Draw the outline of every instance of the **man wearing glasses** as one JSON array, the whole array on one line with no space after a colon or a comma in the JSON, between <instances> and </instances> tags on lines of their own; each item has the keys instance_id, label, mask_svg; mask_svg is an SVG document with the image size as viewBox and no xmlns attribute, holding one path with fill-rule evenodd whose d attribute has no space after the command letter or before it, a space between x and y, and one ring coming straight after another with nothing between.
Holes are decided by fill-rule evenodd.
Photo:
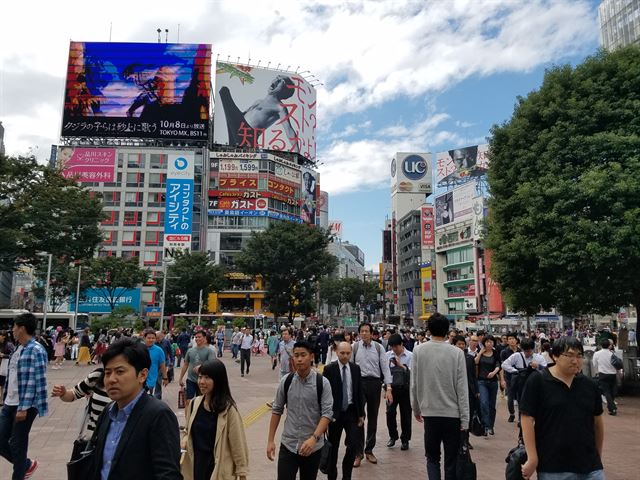
<instances>
[{"instance_id":1,"label":"man wearing glasses","mask_svg":"<svg viewBox=\"0 0 640 480\"><path fill-rule=\"evenodd\" d=\"M522 467L523 478L530 479L537 470L538 480L605 480L601 459L604 435L604 427L602 418L603 408L597 385L581 373L584 353L582 343L575 337L562 337L554 342L551 351L553 362L546 370L534 372L529 376L520 400L521 425L528 460Z\"/></svg>"}]
</instances>

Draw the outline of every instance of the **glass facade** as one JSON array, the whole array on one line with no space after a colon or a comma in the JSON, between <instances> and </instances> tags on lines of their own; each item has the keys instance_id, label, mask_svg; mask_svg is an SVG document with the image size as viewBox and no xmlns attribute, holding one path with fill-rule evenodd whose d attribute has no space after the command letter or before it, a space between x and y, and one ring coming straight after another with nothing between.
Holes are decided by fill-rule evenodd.
<instances>
[{"instance_id":1,"label":"glass facade","mask_svg":"<svg viewBox=\"0 0 640 480\"><path fill-rule=\"evenodd\" d=\"M601 31L601 43L606 49L611 50L633 44L640 45L640 0L604 0L599 7L599 15Z\"/></svg>"}]
</instances>

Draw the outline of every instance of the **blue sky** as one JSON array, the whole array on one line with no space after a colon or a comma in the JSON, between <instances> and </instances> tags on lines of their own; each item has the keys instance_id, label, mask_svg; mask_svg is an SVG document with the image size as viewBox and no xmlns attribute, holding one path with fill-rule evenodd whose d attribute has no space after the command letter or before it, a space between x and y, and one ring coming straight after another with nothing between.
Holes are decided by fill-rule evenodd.
<instances>
[{"instance_id":1,"label":"blue sky","mask_svg":"<svg viewBox=\"0 0 640 480\"><path fill-rule=\"evenodd\" d=\"M322 83L317 86L318 146L322 188L330 193L330 218L344 221L344 239L360 246L365 251L367 267L379 262L383 221L389 214L389 161L396 151L436 152L483 142L493 124L508 120L517 97L540 87L546 67L566 63L577 64L598 48L597 0L291 0L188 0L177 8L174 0L157 0L152 3L113 0L106 4L87 2L79 9L76 1L45 2L25 0L4 5L0 40L0 119L5 127L8 154L32 152L45 162L51 145L58 142L69 41L155 42L157 28L169 28L169 42L211 43L213 55L245 62L289 66L291 70L309 71Z\"/></svg>"}]
</instances>

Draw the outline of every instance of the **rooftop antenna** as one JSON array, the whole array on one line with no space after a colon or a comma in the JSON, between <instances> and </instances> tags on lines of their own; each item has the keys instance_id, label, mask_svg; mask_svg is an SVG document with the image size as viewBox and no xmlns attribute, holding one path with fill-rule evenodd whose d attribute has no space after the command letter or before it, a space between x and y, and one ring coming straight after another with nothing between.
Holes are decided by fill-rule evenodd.
<instances>
[{"instance_id":1,"label":"rooftop antenna","mask_svg":"<svg viewBox=\"0 0 640 480\"><path fill-rule=\"evenodd\" d=\"M168 43L168 35L169 31L166 27L165 29L165 43Z\"/></svg>"},{"instance_id":2,"label":"rooftop antenna","mask_svg":"<svg viewBox=\"0 0 640 480\"><path fill-rule=\"evenodd\" d=\"M236 63L239 64L240 62L240 56L238 56L237 61Z\"/></svg>"},{"instance_id":3,"label":"rooftop antenna","mask_svg":"<svg viewBox=\"0 0 640 480\"><path fill-rule=\"evenodd\" d=\"M267 67L268 69L271 63L271 61L269 61L267 65Z\"/></svg>"},{"instance_id":4,"label":"rooftop antenna","mask_svg":"<svg viewBox=\"0 0 640 480\"><path fill-rule=\"evenodd\" d=\"M111 42L112 38L112 27L113 23L111 22L110 21L109 37L109 42Z\"/></svg>"},{"instance_id":5,"label":"rooftop antenna","mask_svg":"<svg viewBox=\"0 0 640 480\"><path fill-rule=\"evenodd\" d=\"M162 32L161 28L157 28L158 42L159 43L161 43L161 30Z\"/></svg>"},{"instance_id":6,"label":"rooftop antenna","mask_svg":"<svg viewBox=\"0 0 640 480\"><path fill-rule=\"evenodd\" d=\"M181 42L180 41L180 22L177 27L177 43Z\"/></svg>"},{"instance_id":7,"label":"rooftop antenna","mask_svg":"<svg viewBox=\"0 0 640 480\"><path fill-rule=\"evenodd\" d=\"M259 60L257 64L257 68L258 67L260 66L261 60Z\"/></svg>"},{"instance_id":8,"label":"rooftop antenna","mask_svg":"<svg viewBox=\"0 0 640 480\"><path fill-rule=\"evenodd\" d=\"M295 71L296 75L297 74L300 67L301 66L297 66L296 70Z\"/></svg>"},{"instance_id":9,"label":"rooftop antenna","mask_svg":"<svg viewBox=\"0 0 640 480\"><path fill-rule=\"evenodd\" d=\"M276 70L278 70L281 64L282 63L278 63L277 68L276 66Z\"/></svg>"}]
</instances>

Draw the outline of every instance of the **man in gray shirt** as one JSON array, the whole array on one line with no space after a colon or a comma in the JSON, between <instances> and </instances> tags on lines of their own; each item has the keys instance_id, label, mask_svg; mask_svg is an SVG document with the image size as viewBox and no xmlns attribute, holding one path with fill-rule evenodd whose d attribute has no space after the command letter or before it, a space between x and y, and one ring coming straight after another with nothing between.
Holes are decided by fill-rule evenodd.
<instances>
[{"instance_id":1,"label":"man in gray shirt","mask_svg":"<svg viewBox=\"0 0 640 480\"><path fill-rule=\"evenodd\" d=\"M269 428L267 450L267 456L272 462L275 458L275 434L286 404L287 412L279 450L277 470L277 480L295 480L299 470L301 480L315 480L318 472L321 450L324 443L323 435L333 417L333 398L329 381L311 368L314 361L313 347L306 341L295 342L293 353L296 372L283 377L278 387L272 407L272 415ZM318 388L322 384L322 393L319 401Z\"/></svg>"},{"instance_id":2,"label":"man in gray shirt","mask_svg":"<svg viewBox=\"0 0 640 480\"><path fill-rule=\"evenodd\" d=\"M373 453L376 442L377 424L378 414L381 398L381 388L383 381L386 386L386 399L389 404L393 403L392 386L392 381L389 364L384 348L381 344L372 340L371 324L364 323L359 326L360 341L356 342L353 347L353 362L357 364L361 370L363 392L365 398L367 422L366 443L364 426L359 427L358 450L354 465L355 469L360 466L364 454L370 463L377 464L377 459Z\"/></svg>"},{"instance_id":3,"label":"man in gray shirt","mask_svg":"<svg viewBox=\"0 0 640 480\"><path fill-rule=\"evenodd\" d=\"M411 403L415 418L424 425L424 440L427 463L428 480L441 480L440 457L441 443L444 447L444 459L445 480L456 480L456 462L462 431L468 429L469 421L469 407L466 365L463 351L447 342L446 337L450 321L442 314L435 312L428 321L428 328L432 335L432 340L419 345L413 350L411 380Z\"/></svg>"}]
</instances>

